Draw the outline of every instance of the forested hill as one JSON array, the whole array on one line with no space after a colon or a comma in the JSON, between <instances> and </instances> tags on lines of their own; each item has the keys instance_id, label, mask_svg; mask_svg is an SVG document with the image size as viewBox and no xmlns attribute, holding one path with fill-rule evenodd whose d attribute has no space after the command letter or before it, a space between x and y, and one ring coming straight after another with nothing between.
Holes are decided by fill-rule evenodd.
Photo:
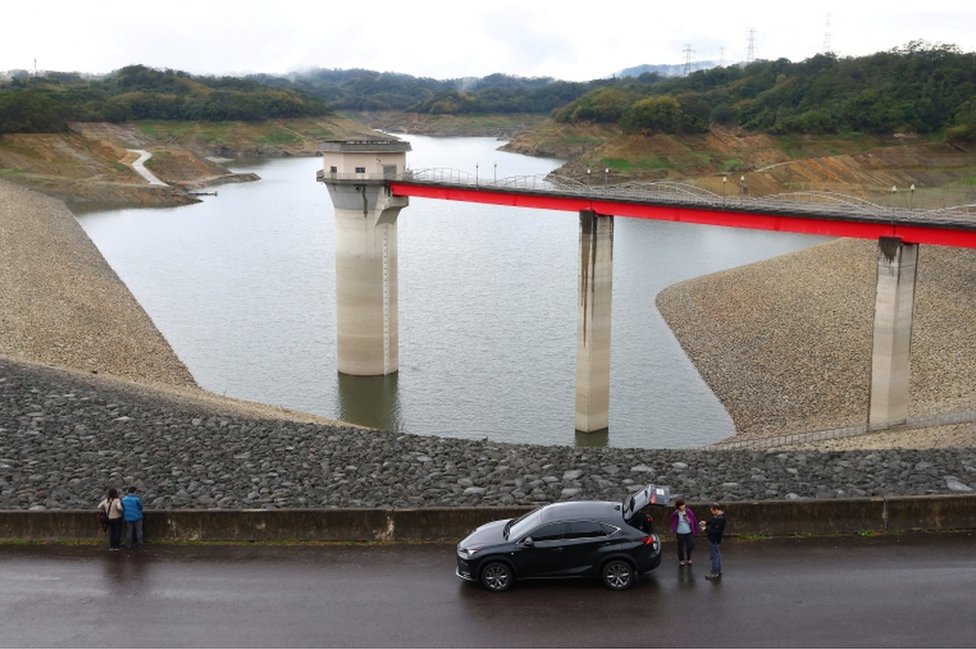
<instances>
[{"instance_id":1,"label":"forested hill","mask_svg":"<svg viewBox=\"0 0 976 649\"><path fill-rule=\"evenodd\" d=\"M65 130L69 121L127 121L145 119L213 121L319 116L334 110L398 111L431 114L484 114L529 113L552 115L557 121L617 124L628 133L702 133L717 125L775 134L882 133L908 132L943 136L950 141L976 141L976 56L948 45L933 46L918 41L899 48L863 57L840 58L826 53L795 63L784 59L700 70L682 78L649 73L633 78L614 78L572 83L548 78L524 78L498 74L476 79L437 80L387 72L315 69L285 76L199 77L182 72L131 66L98 78L75 74L19 75L0 85L0 132Z\"/></svg>"},{"instance_id":2,"label":"forested hill","mask_svg":"<svg viewBox=\"0 0 976 649\"><path fill-rule=\"evenodd\" d=\"M546 78L528 78L499 74L478 78L438 80L388 72L383 73L360 69L348 70L315 69L283 77L264 75L248 77L270 86L296 90L321 98L338 110L367 111L400 111L439 114L461 114L548 113L582 96L590 90L612 84L613 80L598 80L587 82L569 82Z\"/></svg>"},{"instance_id":3,"label":"forested hill","mask_svg":"<svg viewBox=\"0 0 976 649\"><path fill-rule=\"evenodd\" d=\"M700 70L679 78L651 72L635 77L604 79L578 84L545 78L527 79L498 74L483 78L443 81L362 70L313 70L285 78L263 77L261 83L297 90L319 97L337 109L402 111L437 114L547 113L564 122L617 123L627 132L700 133L717 124L759 132L820 134L842 132L943 134L949 139L976 140L976 54L962 52L953 46L912 42L903 47L862 57L842 58L825 53L797 63L784 59Z\"/></svg>"},{"instance_id":4,"label":"forested hill","mask_svg":"<svg viewBox=\"0 0 976 649\"><path fill-rule=\"evenodd\" d=\"M200 77L173 70L162 71L135 64L103 76L87 76L76 73L48 73L43 76L17 75L6 83L0 83L0 132L61 132L68 129L68 122L121 122L146 119L196 121L258 120L320 116L333 112L323 100L295 90L273 88L253 80L233 77Z\"/></svg>"},{"instance_id":5,"label":"forested hill","mask_svg":"<svg viewBox=\"0 0 976 649\"><path fill-rule=\"evenodd\" d=\"M976 141L976 53L964 53L952 46L931 47L922 43L911 43L904 47L859 58L841 58L825 53L795 64L785 59L710 69L679 78L645 75L596 89L554 112L556 121L618 123L626 132L699 133L708 131L713 124L740 127L746 130L776 134L800 133L817 134L852 132L887 134L901 132L945 135L947 140Z\"/></svg>"}]
</instances>

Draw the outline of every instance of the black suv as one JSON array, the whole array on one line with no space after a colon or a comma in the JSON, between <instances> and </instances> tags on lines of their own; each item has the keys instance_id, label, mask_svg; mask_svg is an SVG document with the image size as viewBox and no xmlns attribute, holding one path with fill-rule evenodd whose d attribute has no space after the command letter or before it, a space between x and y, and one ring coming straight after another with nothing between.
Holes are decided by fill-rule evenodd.
<instances>
[{"instance_id":1,"label":"black suv","mask_svg":"<svg viewBox=\"0 0 976 649\"><path fill-rule=\"evenodd\" d=\"M599 576L607 587L618 591L630 587L640 575L655 569L661 562L661 545L642 509L649 504L666 505L670 497L669 487L647 485L621 502L599 501L573 501L550 504L516 518L491 522L481 526L457 545L457 576L470 581L479 581L487 589L497 592L508 590L516 579L539 579Z\"/></svg>"}]
</instances>

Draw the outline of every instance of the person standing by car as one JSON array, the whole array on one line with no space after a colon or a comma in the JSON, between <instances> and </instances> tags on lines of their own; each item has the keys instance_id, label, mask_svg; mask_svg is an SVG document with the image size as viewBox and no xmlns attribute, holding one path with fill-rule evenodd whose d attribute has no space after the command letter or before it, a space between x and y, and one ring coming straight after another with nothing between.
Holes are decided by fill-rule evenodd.
<instances>
[{"instance_id":1,"label":"person standing by car","mask_svg":"<svg viewBox=\"0 0 976 649\"><path fill-rule=\"evenodd\" d=\"M713 504L709 506L711 518L707 523L703 520L700 524L702 530L706 532L709 545L711 564L711 572L705 576L708 580L719 579L722 574L722 570L720 546L724 533L726 522L725 513L719 504Z\"/></svg>"},{"instance_id":2,"label":"person standing by car","mask_svg":"<svg viewBox=\"0 0 976 649\"><path fill-rule=\"evenodd\" d=\"M671 531L676 536L679 566L692 565L691 553L694 547L694 537L698 529L698 523L695 514L682 498L675 501L675 507L671 515Z\"/></svg>"},{"instance_id":3,"label":"person standing by car","mask_svg":"<svg viewBox=\"0 0 976 649\"><path fill-rule=\"evenodd\" d=\"M114 488L109 488L106 497L99 503L98 508L106 513L108 520L108 530L110 547L110 551L118 551L120 548L123 517L123 506L119 498L118 491Z\"/></svg>"},{"instance_id":4,"label":"person standing by car","mask_svg":"<svg viewBox=\"0 0 976 649\"><path fill-rule=\"evenodd\" d=\"M131 550L134 539L138 548L143 547L143 508L141 499L136 493L135 487L129 486L127 495L121 499L122 504L124 511L124 518L126 529L126 547Z\"/></svg>"}]
</instances>

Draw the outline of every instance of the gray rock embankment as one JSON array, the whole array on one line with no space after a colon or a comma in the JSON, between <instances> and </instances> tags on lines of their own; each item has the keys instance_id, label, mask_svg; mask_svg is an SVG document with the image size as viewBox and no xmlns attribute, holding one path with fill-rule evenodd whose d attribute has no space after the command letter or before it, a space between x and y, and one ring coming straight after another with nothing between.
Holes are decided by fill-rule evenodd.
<instances>
[{"instance_id":1,"label":"gray rock embankment","mask_svg":"<svg viewBox=\"0 0 976 649\"><path fill-rule=\"evenodd\" d=\"M528 505L572 498L618 499L635 485L652 481L673 486L674 491L694 501L728 501L960 493L976 488L976 449L891 450L831 452L786 452L622 449L518 445L387 433L289 418L289 413L258 413L231 406L219 399L209 404L130 383L0 359L0 509L91 508L107 485L137 485L150 508L199 508L394 507Z\"/></svg>"}]
</instances>

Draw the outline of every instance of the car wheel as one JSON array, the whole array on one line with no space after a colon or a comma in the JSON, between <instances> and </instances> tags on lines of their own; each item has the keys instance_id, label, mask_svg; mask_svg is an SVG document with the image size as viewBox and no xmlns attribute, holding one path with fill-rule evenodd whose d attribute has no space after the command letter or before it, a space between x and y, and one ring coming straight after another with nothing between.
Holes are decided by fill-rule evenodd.
<instances>
[{"instance_id":1,"label":"car wheel","mask_svg":"<svg viewBox=\"0 0 976 649\"><path fill-rule=\"evenodd\" d=\"M507 564L500 562L491 562L482 569L480 579L483 586L487 589L494 592L501 592L510 588L513 582L513 574L512 570Z\"/></svg>"},{"instance_id":2,"label":"car wheel","mask_svg":"<svg viewBox=\"0 0 976 649\"><path fill-rule=\"evenodd\" d=\"M628 588L635 582L635 573L633 568L627 561L620 559L614 559L606 563L602 569L602 578L605 585L612 590L623 590Z\"/></svg>"}]
</instances>

